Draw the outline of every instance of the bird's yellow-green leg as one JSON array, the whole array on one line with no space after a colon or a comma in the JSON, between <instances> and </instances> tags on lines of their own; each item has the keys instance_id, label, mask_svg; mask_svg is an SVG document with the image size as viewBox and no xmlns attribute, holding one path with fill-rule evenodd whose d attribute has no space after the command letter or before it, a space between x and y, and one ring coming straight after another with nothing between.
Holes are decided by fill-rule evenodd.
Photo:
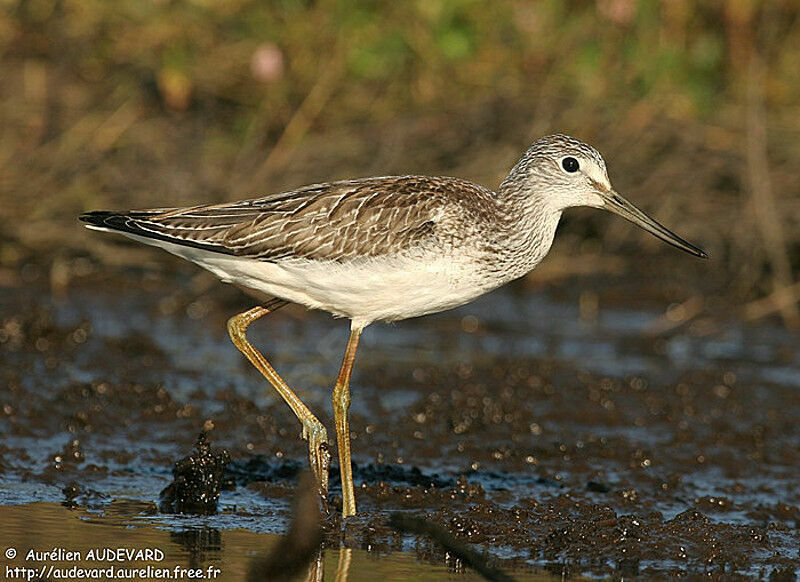
<instances>
[{"instance_id":1,"label":"bird's yellow-green leg","mask_svg":"<svg viewBox=\"0 0 800 582\"><path fill-rule=\"evenodd\" d=\"M352 328L341 367L332 396L335 424L337 436L339 463L342 488L343 505L342 512L343 518L355 515L356 511L350 447L350 436L348 416L350 401L349 383L361 332L361 328Z\"/></svg>"},{"instance_id":2,"label":"bird's yellow-green leg","mask_svg":"<svg viewBox=\"0 0 800 582\"><path fill-rule=\"evenodd\" d=\"M227 326L232 342L264 376L290 407L302 424L302 437L308 441L310 465L318 484L319 493L325 510L327 510L328 476L330 461L330 454L326 430L324 426L281 378L263 355L251 345L246 336L247 327L254 321L270 312L268 307L259 306L230 318Z\"/></svg>"}]
</instances>

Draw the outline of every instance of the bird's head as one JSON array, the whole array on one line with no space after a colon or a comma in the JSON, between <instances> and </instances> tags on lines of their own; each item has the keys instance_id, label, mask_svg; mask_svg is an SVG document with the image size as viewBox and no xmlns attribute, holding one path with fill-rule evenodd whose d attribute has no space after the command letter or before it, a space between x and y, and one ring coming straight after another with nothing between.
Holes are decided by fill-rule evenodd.
<instances>
[{"instance_id":1,"label":"bird's head","mask_svg":"<svg viewBox=\"0 0 800 582\"><path fill-rule=\"evenodd\" d=\"M596 149L572 137L560 134L555 134L541 138L532 144L508 176L501 187L529 191L555 211L559 212L569 207L584 206L604 209L619 215L670 244L695 256L707 258L707 253L678 236L640 210L616 192L610 183L604 159Z\"/></svg>"}]
</instances>

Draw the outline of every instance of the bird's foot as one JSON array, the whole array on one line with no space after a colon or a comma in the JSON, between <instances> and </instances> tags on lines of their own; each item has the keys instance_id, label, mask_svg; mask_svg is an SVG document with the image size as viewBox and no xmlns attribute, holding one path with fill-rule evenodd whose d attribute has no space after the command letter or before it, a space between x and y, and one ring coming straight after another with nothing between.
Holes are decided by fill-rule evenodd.
<instances>
[{"instance_id":1,"label":"bird's foot","mask_svg":"<svg viewBox=\"0 0 800 582\"><path fill-rule=\"evenodd\" d=\"M317 483L318 491L321 500L323 512L327 513L329 509L328 504L328 488L330 461L331 458L326 429L318 420L314 419L314 421L303 422L303 438L308 441L309 449L309 457L310 465Z\"/></svg>"}]
</instances>

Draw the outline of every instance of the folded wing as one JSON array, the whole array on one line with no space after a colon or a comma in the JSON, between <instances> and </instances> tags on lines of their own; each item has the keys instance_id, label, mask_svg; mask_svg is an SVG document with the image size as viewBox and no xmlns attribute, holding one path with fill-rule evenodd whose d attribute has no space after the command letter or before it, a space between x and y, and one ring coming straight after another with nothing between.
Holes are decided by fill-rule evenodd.
<instances>
[{"instance_id":1,"label":"folded wing","mask_svg":"<svg viewBox=\"0 0 800 582\"><path fill-rule=\"evenodd\" d=\"M217 205L118 212L92 212L81 215L80 219L94 227L221 253L269 261L291 258L339 261L357 257L372 257L433 243L447 225L454 210L464 206L451 204L453 198L492 197L492 192L468 181L444 177L401 176L362 179L314 185L293 191L259 198Z\"/></svg>"}]
</instances>

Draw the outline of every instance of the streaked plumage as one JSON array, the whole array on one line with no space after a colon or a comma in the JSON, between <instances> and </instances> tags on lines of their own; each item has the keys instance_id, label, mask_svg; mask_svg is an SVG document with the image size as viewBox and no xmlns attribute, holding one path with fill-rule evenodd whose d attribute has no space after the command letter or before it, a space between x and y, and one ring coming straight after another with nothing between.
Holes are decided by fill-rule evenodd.
<instances>
[{"instance_id":1,"label":"streaked plumage","mask_svg":"<svg viewBox=\"0 0 800 582\"><path fill-rule=\"evenodd\" d=\"M270 261L292 258L339 261L390 254L396 250L423 246L438 238L457 236L463 221L485 221L489 218L483 210L486 204L493 204L495 195L488 189L458 178L414 176L388 176L311 185L293 191L225 204L114 213L95 212L83 215L82 219L94 225L148 237L241 257Z\"/></svg>"},{"instance_id":2,"label":"streaked plumage","mask_svg":"<svg viewBox=\"0 0 800 582\"><path fill-rule=\"evenodd\" d=\"M618 195L611 186L602 157L594 148L565 135L551 135L538 140L526 151L496 191L454 177L391 176L318 184L254 199L216 205L120 212L90 212L79 217L93 228L118 232L193 261L225 280L257 293L351 318L351 337L334 394L345 516L355 513L347 421L349 378L361 329L374 321L404 319L455 307L532 270L549 251L563 209L580 205L606 208L628 219L678 248L702 257L704 253L655 222ZM228 326L234 343L267 378L297 414L309 443L309 456L324 498L327 491L327 432L244 337L247 325L270 310L258 307L231 319Z\"/></svg>"}]
</instances>

